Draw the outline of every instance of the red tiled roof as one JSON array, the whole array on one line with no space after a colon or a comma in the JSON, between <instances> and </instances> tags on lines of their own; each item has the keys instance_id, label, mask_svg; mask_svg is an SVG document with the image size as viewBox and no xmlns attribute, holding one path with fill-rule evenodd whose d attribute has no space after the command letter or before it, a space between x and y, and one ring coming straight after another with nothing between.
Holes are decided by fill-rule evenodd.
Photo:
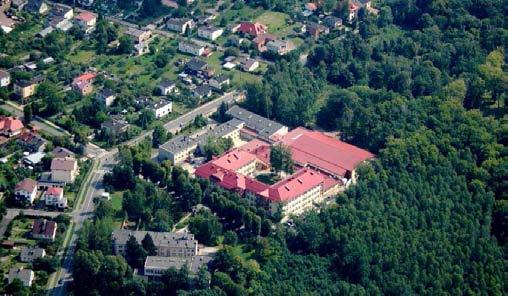
<instances>
[{"instance_id":1,"label":"red tiled roof","mask_svg":"<svg viewBox=\"0 0 508 296\"><path fill-rule=\"evenodd\" d=\"M26 191L27 192L33 192L34 189L37 188L37 183L36 181L32 179L27 178L22 181L18 183L15 187L15 191L22 190Z\"/></svg>"},{"instance_id":2,"label":"red tiled roof","mask_svg":"<svg viewBox=\"0 0 508 296\"><path fill-rule=\"evenodd\" d=\"M303 194L309 190L321 185L324 180L324 176L310 169L302 169L293 175L271 186L269 190L269 199L276 202L283 202L291 200Z\"/></svg>"},{"instance_id":3,"label":"red tiled roof","mask_svg":"<svg viewBox=\"0 0 508 296\"><path fill-rule=\"evenodd\" d=\"M270 144L267 143L258 139L254 139L238 148L238 149L243 150L255 155L258 159L268 165L270 164L270 151L271 149Z\"/></svg>"},{"instance_id":4,"label":"red tiled roof","mask_svg":"<svg viewBox=\"0 0 508 296\"><path fill-rule=\"evenodd\" d=\"M300 127L293 130L283 137L282 142L291 149L293 161L303 165L309 165L338 176L344 176L348 171L352 171L362 162L374 157L375 155L367 151L334 138L327 136L322 133L308 130Z\"/></svg>"},{"instance_id":5,"label":"red tiled roof","mask_svg":"<svg viewBox=\"0 0 508 296\"><path fill-rule=\"evenodd\" d=\"M14 132L24 128L24 127L23 123L19 119L12 117L4 117L0 119L0 130L4 132Z\"/></svg>"},{"instance_id":6,"label":"red tiled roof","mask_svg":"<svg viewBox=\"0 0 508 296\"><path fill-rule=\"evenodd\" d=\"M63 189L59 187L50 187L45 191L45 195L60 196L62 193L63 195Z\"/></svg>"},{"instance_id":7,"label":"red tiled roof","mask_svg":"<svg viewBox=\"0 0 508 296\"><path fill-rule=\"evenodd\" d=\"M44 219L38 219L34 221L32 232L33 235L40 235L42 234L46 236L50 237L55 233L57 225L56 222Z\"/></svg>"},{"instance_id":8,"label":"red tiled roof","mask_svg":"<svg viewBox=\"0 0 508 296\"><path fill-rule=\"evenodd\" d=\"M305 6L307 10L312 11L318 10L317 9L318 7L317 3L309 2L310 3L306 3Z\"/></svg>"},{"instance_id":9,"label":"red tiled roof","mask_svg":"<svg viewBox=\"0 0 508 296\"><path fill-rule=\"evenodd\" d=\"M270 41L278 39L277 38L277 37L273 35L269 34L259 34L252 40L253 42L259 45L260 44L264 45L265 44Z\"/></svg>"},{"instance_id":10,"label":"red tiled roof","mask_svg":"<svg viewBox=\"0 0 508 296\"><path fill-rule=\"evenodd\" d=\"M97 74L88 72L87 72L78 76L73 79L73 84L77 84L81 82L85 82L89 83L94 79L96 78Z\"/></svg>"},{"instance_id":11,"label":"red tiled roof","mask_svg":"<svg viewBox=\"0 0 508 296\"><path fill-rule=\"evenodd\" d=\"M95 18L97 18L97 15L91 12L87 11L83 11L75 17L75 19L80 20L84 22L88 22L94 19Z\"/></svg>"},{"instance_id":12,"label":"red tiled roof","mask_svg":"<svg viewBox=\"0 0 508 296\"><path fill-rule=\"evenodd\" d=\"M50 169L53 170L59 170L70 171L74 169L75 167L76 160L71 158L54 158L51 163L51 165Z\"/></svg>"},{"instance_id":13,"label":"red tiled roof","mask_svg":"<svg viewBox=\"0 0 508 296\"><path fill-rule=\"evenodd\" d=\"M246 151L242 150L235 149L235 150L230 151L216 159L211 162L222 168L229 170L235 171L256 160L256 156Z\"/></svg>"},{"instance_id":14,"label":"red tiled roof","mask_svg":"<svg viewBox=\"0 0 508 296\"><path fill-rule=\"evenodd\" d=\"M249 34L250 35L255 36L266 33L267 32L267 28L264 24L258 23L246 22L242 22L238 30L239 31L245 34Z\"/></svg>"}]
</instances>

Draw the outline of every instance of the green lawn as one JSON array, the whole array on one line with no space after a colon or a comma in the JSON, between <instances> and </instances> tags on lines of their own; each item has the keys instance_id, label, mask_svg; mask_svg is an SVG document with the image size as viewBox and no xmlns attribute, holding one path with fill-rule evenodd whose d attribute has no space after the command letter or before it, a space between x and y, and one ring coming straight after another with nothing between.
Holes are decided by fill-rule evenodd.
<instances>
[{"instance_id":1,"label":"green lawn","mask_svg":"<svg viewBox=\"0 0 508 296\"><path fill-rule=\"evenodd\" d=\"M111 203L114 210L117 211L121 210L122 206L123 195L123 191L117 191L112 194L111 195Z\"/></svg>"},{"instance_id":2,"label":"green lawn","mask_svg":"<svg viewBox=\"0 0 508 296\"><path fill-rule=\"evenodd\" d=\"M269 11L265 12L255 19L255 21L265 24L268 28L268 32L277 36L282 37L288 35L288 30L289 26L288 22L290 18L287 14L282 13L278 12Z\"/></svg>"},{"instance_id":3,"label":"green lawn","mask_svg":"<svg viewBox=\"0 0 508 296\"><path fill-rule=\"evenodd\" d=\"M36 243L35 241L29 238L32 228L33 220L28 218L16 218L11 222L12 224L10 235L8 239L13 241L26 243L30 245L35 245Z\"/></svg>"}]
</instances>

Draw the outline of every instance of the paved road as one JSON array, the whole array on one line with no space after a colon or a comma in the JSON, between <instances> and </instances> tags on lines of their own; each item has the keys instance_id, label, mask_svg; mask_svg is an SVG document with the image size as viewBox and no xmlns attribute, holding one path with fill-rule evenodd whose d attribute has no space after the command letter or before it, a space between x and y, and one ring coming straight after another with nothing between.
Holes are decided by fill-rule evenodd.
<instances>
[{"instance_id":1,"label":"paved road","mask_svg":"<svg viewBox=\"0 0 508 296\"><path fill-rule=\"evenodd\" d=\"M62 267L58 272L56 276L49 285L51 289L48 294L59 296L67 294L67 284L72 281L72 269L74 250L80 229L82 228L85 221L93 218L94 208L94 197L99 196L103 191L103 185L102 181L105 174L110 171L116 162L115 154L117 150L110 152L105 152L97 157L98 164L93 170L88 180L89 183L85 190L84 196L82 200L72 213L72 217L74 225L73 231L69 240L65 246L64 250L68 247L67 252L65 252Z\"/></svg>"},{"instance_id":2,"label":"paved road","mask_svg":"<svg viewBox=\"0 0 508 296\"><path fill-rule=\"evenodd\" d=\"M83 200L75 209L72 213L74 228L69 241L65 244L64 249L68 246L68 249L64 256L62 267L55 277L49 284L50 289L49 294L56 296L67 295L66 287L72 280L72 262L74 254L74 249L79 232L85 220L93 218L94 207L93 198L100 195L103 191L103 178L106 173L111 171L113 167L117 162L116 157L119 149L115 148L108 151L93 150L97 153L92 157L98 161L98 166L93 168L90 176L88 180L88 185ZM175 132L179 130L194 120L197 115L201 114L206 117L216 111L222 102L229 103L243 99L243 94L235 91L233 91L203 105L163 125L168 131ZM129 146L137 144L148 136L152 134L152 131L147 131L126 143Z\"/></svg>"},{"instance_id":3,"label":"paved road","mask_svg":"<svg viewBox=\"0 0 508 296\"><path fill-rule=\"evenodd\" d=\"M48 121L37 116L36 115L30 124L40 130L42 130L54 136L59 136L70 135L68 132ZM11 102L7 102L4 104L0 105L0 108L5 110L11 113L18 118L23 119L23 112L22 107Z\"/></svg>"},{"instance_id":4,"label":"paved road","mask_svg":"<svg viewBox=\"0 0 508 296\"><path fill-rule=\"evenodd\" d=\"M230 103L243 100L244 94L240 92L236 91L232 91L205 104L184 114L177 118L164 124L164 128L168 131L172 133L176 133L184 127L192 122L196 116L200 114L206 117L209 116L216 111L223 102L230 104ZM139 135L135 138L125 142L126 145L131 146L137 144L147 137L152 135L152 130L146 131ZM117 150L114 149L110 151Z\"/></svg>"}]
</instances>

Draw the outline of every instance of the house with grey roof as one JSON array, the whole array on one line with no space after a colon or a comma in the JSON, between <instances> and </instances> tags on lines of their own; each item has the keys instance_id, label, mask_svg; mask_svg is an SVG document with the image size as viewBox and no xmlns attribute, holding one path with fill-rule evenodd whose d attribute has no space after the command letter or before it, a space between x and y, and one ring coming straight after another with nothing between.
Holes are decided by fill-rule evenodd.
<instances>
[{"instance_id":1,"label":"house with grey roof","mask_svg":"<svg viewBox=\"0 0 508 296\"><path fill-rule=\"evenodd\" d=\"M21 248L20 257L20 261L30 263L39 258L45 257L46 255L45 249L37 247L24 246Z\"/></svg>"},{"instance_id":2,"label":"house with grey roof","mask_svg":"<svg viewBox=\"0 0 508 296\"><path fill-rule=\"evenodd\" d=\"M193 95L198 98L207 98L211 96L212 94L212 87L211 87L208 85L204 84L197 87L193 90Z\"/></svg>"},{"instance_id":3,"label":"house with grey roof","mask_svg":"<svg viewBox=\"0 0 508 296\"><path fill-rule=\"evenodd\" d=\"M193 20L189 18L172 18L167 21L166 26L168 30L177 32L181 34L183 34L189 30L191 30L195 25Z\"/></svg>"},{"instance_id":4,"label":"house with grey roof","mask_svg":"<svg viewBox=\"0 0 508 296\"><path fill-rule=\"evenodd\" d=\"M157 251L157 256L166 257L173 257L186 258L195 256L198 252L198 241L194 239L194 235L188 232L163 232L141 231L133 231L125 229L118 229L113 231L112 238L114 251L116 255L125 255L127 241L132 237L134 237L140 245L142 241L147 234L151 236Z\"/></svg>"},{"instance_id":5,"label":"house with grey roof","mask_svg":"<svg viewBox=\"0 0 508 296\"><path fill-rule=\"evenodd\" d=\"M288 133L288 127L259 115L240 107L235 105L228 110L227 113L231 117L244 122L245 125L241 132L242 136L247 139L258 138L263 140L272 142L277 140L277 136L282 136Z\"/></svg>"},{"instance_id":6,"label":"house with grey roof","mask_svg":"<svg viewBox=\"0 0 508 296\"><path fill-rule=\"evenodd\" d=\"M147 256L144 266L144 275L152 277L161 277L165 271L171 268L178 270L185 266L187 267L191 274L196 274L201 267L206 267L210 262L213 258L207 255L199 255L189 258L165 257L155 256Z\"/></svg>"},{"instance_id":7,"label":"house with grey roof","mask_svg":"<svg viewBox=\"0 0 508 296\"><path fill-rule=\"evenodd\" d=\"M23 284L23 285L27 287L31 287L35 277L33 270L14 267L9 270L8 277L8 281L9 285L11 283L16 279L20 280Z\"/></svg>"},{"instance_id":8,"label":"house with grey roof","mask_svg":"<svg viewBox=\"0 0 508 296\"><path fill-rule=\"evenodd\" d=\"M194 151L208 142L208 139L230 138L233 142L237 142L240 137L240 130L243 126L243 122L237 119L233 119L208 130L207 132L195 137L184 135L180 135L175 137L163 144L159 148L159 160L169 160L175 163L181 163L191 155Z\"/></svg>"}]
</instances>

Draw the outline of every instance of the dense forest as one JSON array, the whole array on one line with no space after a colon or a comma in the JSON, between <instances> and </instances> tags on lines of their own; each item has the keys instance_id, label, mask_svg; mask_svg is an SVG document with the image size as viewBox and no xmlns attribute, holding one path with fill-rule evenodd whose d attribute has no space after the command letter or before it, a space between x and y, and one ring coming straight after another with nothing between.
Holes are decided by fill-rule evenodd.
<instances>
[{"instance_id":1,"label":"dense forest","mask_svg":"<svg viewBox=\"0 0 508 296\"><path fill-rule=\"evenodd\" d=\"M293 227L272 227L277 220L250 206L235 195L217 189L207 183L195 181L179 169L166 164L160 165L149 161L150 142L133 149L121 149L121 162L105 180L113 188L125 190L123 209L130 218L141 219L144 229L169 230L182 214L200 202L218 216L202 210L192 219L190 227L208 244L217 244L219 234L224 236L224 247L218 253L209 272L202 271L194 278L185 270L168 270L159 282L145 283L132 276L131 270L150 249L134 245L127 261L112 255L109 241L111 212L107 203L98 207L96 221L86 225L78 245L75 274L77 294L142 295L302 295L433 295L448 294L471 295L505 295L508 289L505 260L508 256L508 215L507 176L508 172L506 111L508 80L506 67L508 36L508 2L503 0L433 1L405 0L378 1L379 13L376 17L362 12L354 30L342 39L330 33L313 47L304 66L295 52L269 68L262 82L248 85L246 107L260 114L280 121L290 126L303 125L341 132L342 139L377 153L377 159L359 169L360 181L337 198L337 205L295 219ZM165 209L173 215L164 215L159 209ZM140 174L151 183L136 178Z\"/></svg>"}]
</instances>

